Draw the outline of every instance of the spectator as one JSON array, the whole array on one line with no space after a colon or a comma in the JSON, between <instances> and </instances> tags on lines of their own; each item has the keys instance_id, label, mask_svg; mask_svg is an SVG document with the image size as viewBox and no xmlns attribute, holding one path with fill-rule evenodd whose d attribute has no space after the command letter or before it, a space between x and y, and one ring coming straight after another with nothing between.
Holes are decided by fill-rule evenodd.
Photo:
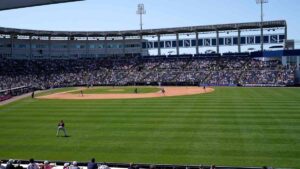
<instances>
[{"instance_id":1,"label":"spectator","mask_svg":"<svg viewBox=\"0 0 300 169\"><path fill-rule=\"evenodd\" d=\"M35 162L33 158L32 157L29 161L29 165L28 165L27 169L39 169L39 167Z\"/></svg>"},{"instance_id":2,"label":"spectator","mask_svg":"<svg viewBox=\"0 0 300 169\"><path fill-rule=\"evenodd\" d=\"M2 165L3 161L0 160L0 169L5 169L5 166Z\"/></svg>"},{"instance_id":3,"label":"spectator","mask_svg":"<svg viewBox=\"0 0 300 169\"><path fill-rule=\"evenodd\" d=\"M91 162L88 163L87 168L88 169L97 169L98 167L96 163L95 162L95 158L93 158L92 157Z\"/></svg>"},{"instance_id":4,"label":"spectator","mask_svg":"<svg viewBox=\"0 0 300 169\"><path fill-rule=\"evenodd\" d=\"M98 169L110 169L110 167L108 167L105 163L101 165L100 165Z\"/></svg>"},{"instance_id":5,"label":"spectator","mask_svg":"<svg viewBox=\"0 0 300 169\"><path fill-rule=\"evenodd\" d=\"M71 167L69 165L71 164L68 163L64 163L63 169L69 169Z\"/></svg>"},{"instance_id":6,"label":"spectator","mask_svg":"<svg viewBox=\"0 0 300 169\"><path fill-rule=\"evenodd\" d=\"M80 167L78 167L77 161L73 161L72 166L71 165L70 169L80 169Z\"/></svg>"},{"instance_id":7,"label":"spectator","mask_svg":"<svg viewBox=\"0 0 300 169\"><path fill-rule=\"evenodd\" d=\"M135 169L134 166L134 164L132 163L130 163L128 169Z\"/></svg>"},{"instance_id":8,"label":"spectator","mask_svg":"<svg viewBox=\"0 0 300 169\"><path fill-rule=\"evenodd\" d=\"M17 167L16 165L15 169L24 169L23 165L22 167L21 165L21 161L19 159L17 162Z\"/></svg>"},{"instance_id":9,"label":"spectator","mask_svg":"<svg viewBox=\"0 0 300 169\"><path fill-rule=\"evenodd\" d=\"M6 169L15 169L14 164L13 166L14 161L15 160L11 159L7 162Z\"/></svg>"},{"instance_id":10,"label":"spectator","mask_svg":"<svg viewBox=\"0 0 300 169\"><path fill-rule=\"evenodd\" d=\"M151 165L150 164L149 169L156 169L156 166L155 165Z\"/></svg>"},{"instance_id":11,"label":"spectator","mask_svg":"<svg viewBox=\"0 0 300 169\"><path fill-rule=\"evenodd\" d=\"M46 160L47 161L44 161L43 165L39 168L41 169L51 169L54 167L49 163L50 162Z\"/></svg>"}]
</instances>

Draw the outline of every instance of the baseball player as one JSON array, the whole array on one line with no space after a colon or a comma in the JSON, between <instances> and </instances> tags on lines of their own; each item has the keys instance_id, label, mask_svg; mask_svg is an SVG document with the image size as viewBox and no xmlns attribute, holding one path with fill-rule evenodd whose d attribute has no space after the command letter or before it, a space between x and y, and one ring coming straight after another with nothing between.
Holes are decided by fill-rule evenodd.
<instances>
[{"instance_id":1,"label":"baseball player","mask_svg":"<svg viewBox=\"0 0 300 169\"><path fill-rule=\"evenodd\" d=\"M67 137L67 134L65 129L65 125L63 120L61 120L58 124L58 126L56 136L59 136L59 132L62 131L64 132L65 137Z\"/></svg>"}]
</instances>

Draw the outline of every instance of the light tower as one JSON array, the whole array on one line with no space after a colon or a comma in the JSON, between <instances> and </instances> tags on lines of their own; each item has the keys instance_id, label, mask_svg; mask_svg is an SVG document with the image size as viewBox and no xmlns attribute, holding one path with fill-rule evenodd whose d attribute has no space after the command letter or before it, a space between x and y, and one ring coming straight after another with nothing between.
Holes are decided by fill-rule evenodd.
<instances>
[{"instance_id":1,"label":"light tower","mask_svg":"<svg viewBox=\"0 0 300 169\"><path fill-rule=\"evenodd\" d=\"M261 28L261 37L260 39L261 43L260 41L261 46L261 50L263 53L264 47L264 40L263 29L263 25L264 17L263 19L264 15L263 10L263 5L266 3L268 3L268 0L256 0L256 3L260 5L261 7L261 26L260 24Z\"/></svg>"},{"instance_id":2,"label":"light tower","mask_svg":"<svg viewBox=\"0 0 300 169\"><path fill-rule=\"evenodd\" d=\"M140 15L140 29L142 32L143 28L143 15L147 14L146 13L146 11L144 7L144 4L138 4L138 8L136 13L139 15Z\"/></svg>"}]
</instances>

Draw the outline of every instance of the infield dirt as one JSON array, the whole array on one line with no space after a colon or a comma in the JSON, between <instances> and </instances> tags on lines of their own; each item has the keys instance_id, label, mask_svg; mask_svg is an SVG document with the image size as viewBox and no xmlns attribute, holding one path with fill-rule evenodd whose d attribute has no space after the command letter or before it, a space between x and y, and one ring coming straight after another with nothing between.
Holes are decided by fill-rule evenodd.
<instances>
[{"instance_id":1,"label":"infield dirt","mask_svg":"<svg viewBox=\"0 0 300 169\"><path fill-rule=\"evenodd\" d=\"M209 93L214 91L214 89L212 88L208 88L204 89L201 87L164 87L165 93L162 93L161 91L153 93L146 93L118 94L120 93L112 94L82 94L84 95L78 94L73 94L69 92L73 92L75 91L71 91L58 93L38 97L38 99L59 99L78 100L82 100L109 99L129 99L148 98L165 97L178 96L191 95ZM81 88L77 90L83 90L83 88Z\"/></svg>"}]
</instances>

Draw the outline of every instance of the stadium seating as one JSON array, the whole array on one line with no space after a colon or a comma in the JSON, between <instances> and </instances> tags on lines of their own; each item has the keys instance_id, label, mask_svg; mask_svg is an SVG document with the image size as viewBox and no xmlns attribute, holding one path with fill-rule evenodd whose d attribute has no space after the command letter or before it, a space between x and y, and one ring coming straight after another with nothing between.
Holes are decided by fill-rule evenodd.
<instances>
[{"instance_id":1,"label":"stadium seating","mask_svg":"<svg viewBox=\"0 0 300 169\"><path fill-rule=\"evenodd\" d=\"M294 68L287 68L282 66L281 62L277 60L271 61L263 61L249 57L162 57L156 58L107 58L89 59L67 60L17 60L1 59L0 64L0 90L10 89L15 87L28 86L38 89L42 89L71 86L96 85L109 85L156 84L159 82L166 85L206 85L229 86L235 86L239 85L244 86L285 86L294 84Z\"/></svg>"}]
</instances>

